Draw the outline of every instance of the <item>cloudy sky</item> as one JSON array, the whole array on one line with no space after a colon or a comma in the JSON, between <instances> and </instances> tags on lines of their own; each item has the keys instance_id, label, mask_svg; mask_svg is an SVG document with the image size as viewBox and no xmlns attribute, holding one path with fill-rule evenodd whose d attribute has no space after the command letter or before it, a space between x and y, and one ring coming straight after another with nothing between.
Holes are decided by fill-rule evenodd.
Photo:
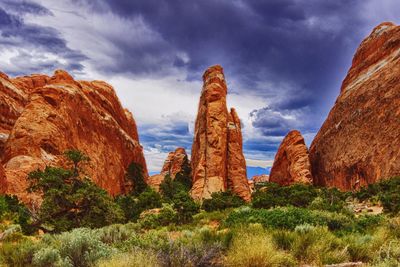
<instances>
[{"instance_id":1,"label":"cloudy sky","mask_svg":"<svg viewBox=\"0 0 400 267\"><path fill-rule=\"evenodd\" d=\"M0 70L12 76L35 73L52 74L55 69L66 69L78 79L102 79L114 86L123 104L132 111L139 127L140 140L144 147L150 172L159 171L168 151L174 150L178 146L183 146L190 152L193 135L193 125L202 84L201 75L208 66L219 64L223 66L228 84L228 104L237 108L243 124L244 150L251 175L271 165L276 150L285 134L291 129L300 129L309 145L337 97L341 83L351 63L352 56L361 41L375 26L384 21L400 22L400 2L396 0L182 0L0 0Z\"/></svg>"}]
</instances>

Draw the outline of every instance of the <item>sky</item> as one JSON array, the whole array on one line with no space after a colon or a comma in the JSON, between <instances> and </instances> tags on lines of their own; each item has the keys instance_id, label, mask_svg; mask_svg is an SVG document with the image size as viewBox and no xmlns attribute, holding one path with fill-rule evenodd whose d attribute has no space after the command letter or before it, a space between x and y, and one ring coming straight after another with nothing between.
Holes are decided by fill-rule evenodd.
<instances>
[{"instance_id":1,"label":"sky","mask_svg":"<svg viewBox=\"0 0 400 267\"><path fill-rule=\"evenodd\" d=\"M190 153L193 136L193 127L202 85L201 77L206 68L219 63L224 69L228 87L228 107L235 107L241 119L243 129L244 151L248 167L249 175L267 173L273 162L275 153L284 136L292 129L300 130L308 146L322 124L339 93L340 85L350 66L353 55L361 42L378 24L387 20L400 24L400 2L396 0L160 0L0 0L0 71L12 76L40 73L51 75L56 69L65 69L77 79L90 80L104 80L113 85L123 105L132 111L137 123L148 166L150 173L159 172L168 152L179 146L183 147Z\"/></svg>"}]
</instances>

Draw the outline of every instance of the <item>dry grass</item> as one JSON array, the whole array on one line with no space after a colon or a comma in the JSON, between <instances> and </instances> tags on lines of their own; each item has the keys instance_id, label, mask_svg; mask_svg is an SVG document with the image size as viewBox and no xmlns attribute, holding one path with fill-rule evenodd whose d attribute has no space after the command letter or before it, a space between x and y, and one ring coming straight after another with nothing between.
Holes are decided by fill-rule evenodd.
<instances>
[{"instance_id":1,"label":"dry grass","mask_svg":"<svg viewBox=\"0 0 400 267\"><path fill-rule=\"evenodd\" d=\"M246 229L239 231L232 241L231 247L229 249L225 261L225 266L259 267L280 266L297 266L296 262L291 255L282 251L277 249L274 244L271 237L263 230L261 226L256 226L254 225Z\"/></svg>"},{"instance_id":2,"label":"dry grass","mask_svg":"<svg viewBox=\"0 0 400 267\"><path fill-rule=\"evenodd\" d=\"M140 249L135 249L128 253L116 254L112 258L105 260L100 261L97 265L99 267L156 267L161 266L157 258L156 254L149 250L145 251Z\"/></svg>"}]
</instances>

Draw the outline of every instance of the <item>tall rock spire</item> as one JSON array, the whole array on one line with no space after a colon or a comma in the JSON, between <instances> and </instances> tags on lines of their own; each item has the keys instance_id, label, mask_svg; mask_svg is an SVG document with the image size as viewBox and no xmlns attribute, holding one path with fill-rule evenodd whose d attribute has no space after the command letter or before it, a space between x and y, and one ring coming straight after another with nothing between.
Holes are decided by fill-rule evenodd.
<instances>
[{"instance_id":1,"label":"tall rock spire","mask_svg":"<svg viewBox=\"0 0 400 267\"><path fill-rule=\"evenodd\" d=\"M192 148L192 166L193 186L191 192L193 198L199 200L206 198L210 198L212 193L216 192L229 190L246 200L250 200L250 190L247 182L245 161L242 150L242 139L239 119L234 109L229 114L226 103L227 88L222 67L218 65L209 68L204 72L203 79L204 83L199 104L195 127L194 140Z\"/></svg>"}]
</instances>

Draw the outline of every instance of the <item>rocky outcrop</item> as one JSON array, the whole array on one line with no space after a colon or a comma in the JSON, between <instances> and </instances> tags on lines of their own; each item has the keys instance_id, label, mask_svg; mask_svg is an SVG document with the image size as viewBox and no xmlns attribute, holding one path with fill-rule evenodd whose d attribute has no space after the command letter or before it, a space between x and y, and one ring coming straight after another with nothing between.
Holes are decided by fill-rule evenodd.
<instances>
[{"instance_id":1,"label":"rocky outcrop","mask_svg":"<svg viewBox=\"0 0 400 267\"><path fill-rule=\"evenodd\" d=\"M175 178L176 174L182 171L185 164L189 165L190 163L186 152L184 148L180 147L174 151L169 153L168 157L167 158L164 163L161 173L168 174L172 177L170 178Z\"/></svg>"},{"instance_id":2,"label":"rocky outcrop","mask_svg":"<svg viewBox=\"0 0 400 267\"><path fill-rule=\"evenodd\" d=\"M203 76L204 83L199 104L195 127L194 139L192 149L192 168L193 186L191 192L192 197L197 200L206 198L210 198L213 192L230 190L241 197L246 201L250 200L250 191L246 175L246 168L245 161L242 150L242 138L239 119L234 109L228 112L226 102L227 88L222 67L217 65L207 69Z\"/></svg>"},{"instance_id":3,"label":"rocky outcrop","mask_svg":"<svg viewBox=\"0 0 400 267\"><path fill-rule=\"evenodd\" d=\"M86 167L86 174L91 177L96 184L105 189L112 195L123 193L127 190L125 182L125 172L128 165L132 162L136 162L142 165L145 171L144 176L148 176L142 148L139 142L136 125L131 113L122 107L112 87L103 81L75 81L67 72L58 70L52 77L41 75L35 75L10 79L4 75L0 75L0 87L7 89L1 90L0 135L5 136L1 156L1 160L5 170L7 186L6 193L16 194L26 202L30 200L25 191L27 186L26 176L30 171L49 165L60 165L64 164L63 152L68 149L77 149L82 151L90 157L91 161Z\"/></svg>"},{"instance_id":4,"label":"rocky outcrop","mask_svg":"<svg viewBox=\"0 0 400 267\"><path fill-rule=\"evenodd\" d=\"M249 186L247 178L247 174L246 163L243 152L243 143L241 129L241 123L235 109L231 108L230 112L228 115L228 142L227 165L228 169L227 180L227 188L233 192L246 201L251 201L251 195L249 192Z\"/></svg>"},{"instance_id":5,"label":"rocky outcrop","mask_svg":"<svg viewBox=\"0 0 400 267\"><path fill-rule=\"evenodd\" d=\"M251 180L255 183L262 183L269 182L269 175L263 174L261 175L256 175L251 178Z\"/></svg>"},{"instance_id":6,"label":"rocky outcrop","mask_svg":"<svg viewBox=\"0 0 400 267\"><path fill-rule=\"evenodd\" d=\"M310 154L314 183L321 186L332 186L347 190L351 190L378 180L400 175L400 152L399 148L400 136L400 27L390 23L383 23L375 28L370 35L362 42L353 59L352 65L342 85L340 94L326 120L313 141L310 148Z\"/></svg>"},{"instance_id":7,"label":"rocky outcrop","mask_svg":"<svg viewBox=\"0 0 400 267\"><path fill-rule=\"evenodd\" d=\"M146 180L147 184L157 191L159 191L159 186L164 180L166 175L170 175L173 180L178 173L186 171L185 168L189 167L189 173L190 171L190 163L186 152L184 148L180 147L175 150L169 153L167 158L164 163L160 174L156 174L151 176Z\"/></svg>"},{"instance_id":8,"label":"rocky outcrop","mask_svg":"<svg viewBox=\"0 0 400 267\"><path fill-rule=\"evenodd\" d=\"M298 183L311 184L313 180L312 177L308 150L305 144L304 139L299 131L294 130L289 132L283 140L275 156L274 162L270 173L269 180L270 182L274 182L284 186Z\"/></svg>"}]
</instances>

